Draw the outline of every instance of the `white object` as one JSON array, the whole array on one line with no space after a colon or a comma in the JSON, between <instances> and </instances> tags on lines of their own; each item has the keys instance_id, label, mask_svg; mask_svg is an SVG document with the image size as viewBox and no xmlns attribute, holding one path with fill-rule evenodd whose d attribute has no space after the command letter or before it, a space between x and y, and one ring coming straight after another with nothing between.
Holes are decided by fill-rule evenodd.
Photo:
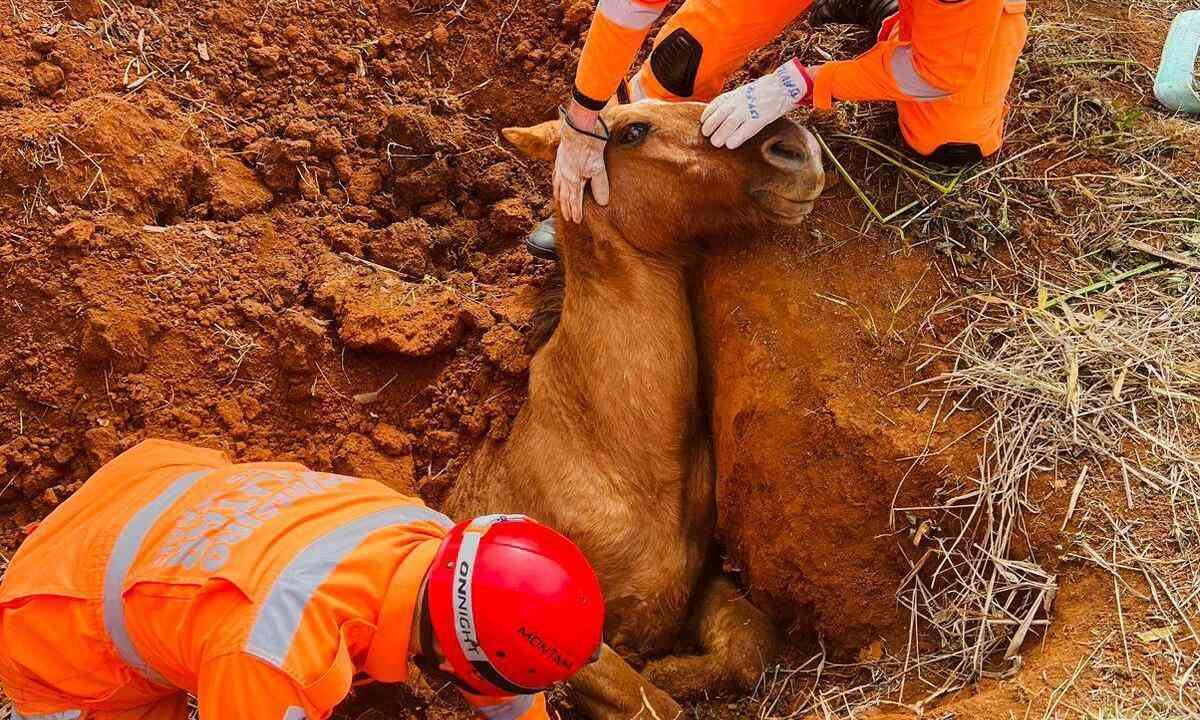
<instances>
[{"instance_id":1,"label":"white object","mask_svg":"<svg viewBox=\"0 0 1200 720\"><path fill-rule=\"evenodd\" d=\"M1173 22L1166 41L1155 83L1155 95L1162 104L1171 109L1200 115L1200 97L1194 88L1196 59L1200 54L1200 9L1181 13Z\"/></svg>"},{"instance_id":2,"label":"white object","mask_svg":"<svg viewBox=\"0 0 1200 720\"><path fill-rule=\"evenodd\" d=\"M702 131L716 147L737 148L762 129L799 105L812 92L809 82L797 59L783 64L773 72L719 96L708 105L702 116Z\"/></svg>"}]
</instances>

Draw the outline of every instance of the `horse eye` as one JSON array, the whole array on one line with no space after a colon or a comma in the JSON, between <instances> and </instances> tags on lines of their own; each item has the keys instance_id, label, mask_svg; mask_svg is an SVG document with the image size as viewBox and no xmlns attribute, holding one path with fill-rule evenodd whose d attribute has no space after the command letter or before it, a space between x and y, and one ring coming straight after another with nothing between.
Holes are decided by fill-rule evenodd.
<instances>
[{"instance_id":1,"label":"horse eye","mask_svg":"<svg viewBox=\"0 0 1200 720\"><path fill-rule=\"evenodd\" d=\"M619 138L621 143L627 145L633 145L643 140L650 130L650 124L640 122L631 124L622 129Z\"/></svg>"}]
</instances>

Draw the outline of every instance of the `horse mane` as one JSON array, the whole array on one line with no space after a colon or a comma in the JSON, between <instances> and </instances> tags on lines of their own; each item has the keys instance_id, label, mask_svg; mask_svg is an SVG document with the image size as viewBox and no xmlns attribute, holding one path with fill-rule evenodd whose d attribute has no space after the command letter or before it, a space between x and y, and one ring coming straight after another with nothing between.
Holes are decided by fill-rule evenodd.
<instances>
[{"instance_id":1,"label":"horse mane","mask_svg":"<svg viewBox=\"0 0 1200 720\"><path fill-rule=\"evenodd\" d=\"M556 263L551 274L537 291L534 310L530 319L530 329L526 336L527 348L531 354L536 352L548 342L557 328L561 319L565 294L565 277L561 261Z\"/></svg>"}]
</instances>

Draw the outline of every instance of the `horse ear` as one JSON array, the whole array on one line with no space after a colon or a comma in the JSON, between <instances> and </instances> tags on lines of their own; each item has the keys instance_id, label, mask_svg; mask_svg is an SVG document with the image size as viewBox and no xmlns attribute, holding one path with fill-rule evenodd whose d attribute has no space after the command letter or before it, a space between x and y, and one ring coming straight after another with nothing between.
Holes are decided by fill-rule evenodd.
<instances>
[{"instance_id":1,"label":"horse ear","mask_svg":"<svg viewBox=\"0 0 1200 720\"><path fill-rule=\"evenodd\" d=\"M531 127L512 127L502 130L503 137L512 144L524 155L530 158L547 161L554 161L560 137L558 120L544 122Z\"/></svg>"}]
</instances>

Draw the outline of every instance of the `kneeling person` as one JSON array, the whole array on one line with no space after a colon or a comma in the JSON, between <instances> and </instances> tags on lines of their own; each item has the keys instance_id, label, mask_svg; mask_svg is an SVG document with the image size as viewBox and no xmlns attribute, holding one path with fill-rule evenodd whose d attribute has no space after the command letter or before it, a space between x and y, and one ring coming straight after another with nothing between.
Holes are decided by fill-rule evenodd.
<instances>
[{"instance_id":1,"label":"kneeling person","mask_svg":"<svg viewBox=\"0 0 1200 720\"><path fill-rule=\"evenodd\" d=\"M405 682L410 661L456 685L484 718L540 720L548 717L542 691L588 664L600 650L604 600L595 574L578 548L553 530L520 516L488 516L457 523L375 481L315 472L295 463L232 464L219 452L154 439L140 444L106 465L36 527L13 558L0 589L0 684L13 703L15 720L187 720L187 692L197 695L201 720L289 720L327 718L361 674L368 681Z\"/></svg>"}]
</instances>

